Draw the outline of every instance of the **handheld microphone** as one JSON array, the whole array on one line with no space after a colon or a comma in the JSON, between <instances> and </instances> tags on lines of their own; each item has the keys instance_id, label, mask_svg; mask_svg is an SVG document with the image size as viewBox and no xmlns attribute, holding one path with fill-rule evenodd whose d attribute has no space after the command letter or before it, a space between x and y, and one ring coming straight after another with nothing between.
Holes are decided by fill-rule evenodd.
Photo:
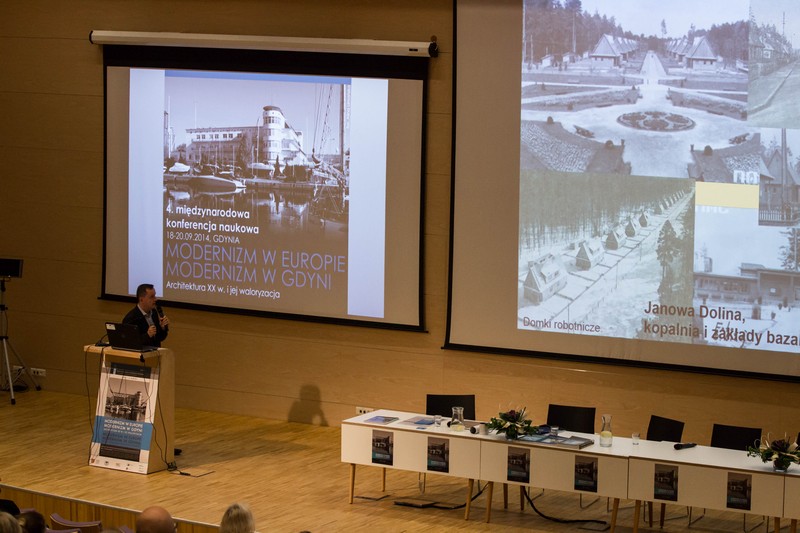
<instances>
[{"instance_id":1,"label":"handheld microphone","mask_svg":"<svg viewBox=\"0 0 800 533\"><path fill-rule=\"evenodd\" d=\"M677 450L685 449L695 447L697 443L693 443L689 442L687 443L678 443L674 444L674 448Z\"/></svg>"},{"instance_id":2,"label":"handheld microphone","mask_svg":"<svg viewBox=\"0 0 800 533\"><path fill-rule=\"evenodd\" d=\"M162 308L160 305L156 305L156 310L159 317L159 319L161 319L165 316ZM169 325L164 326L164 331L168 331Z\"/></svg>"}]
</instances>

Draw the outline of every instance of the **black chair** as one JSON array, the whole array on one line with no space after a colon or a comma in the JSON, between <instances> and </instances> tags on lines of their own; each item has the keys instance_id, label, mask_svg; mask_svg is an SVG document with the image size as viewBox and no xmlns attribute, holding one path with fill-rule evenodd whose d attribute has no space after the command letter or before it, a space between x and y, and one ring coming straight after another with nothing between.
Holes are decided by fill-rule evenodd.
<instances>
[{"instance_id":1,"label":"black chair","mask_svg":"<svg viewBox=\"0 0 800 533\"><path fill-rule=\"evenodd\" d=\"M742 451L746 451L749 446L757 446L761 438L762 429L749 427L722 425L724 424L713 424L710 447L715 447Z\"/></svg>"},{"instance_id":2,"label":"black chair","mask_svg":"<svg viewBox=\"0 0 800 533\"><path fill-rule=\"evenodd\" d=\"M648 427L646 436L646 440L676 442L681 442L684 426L684 422L655 415L651 415L650 421Z\"/></svg>"},{"instance_id":3,"label":"black chair","mask_svg":"<svg viewBox=\"0 0 800 533\"><path fill-rule=\"evenodd\" d=\"M681 442L683 430L685 425L684 422L655 415L651 415L645 439L655 441ZM660 505L660 511L659 524L662 529L664 525L666 505L663 501ZM648 502L649 520L649 527L653 527L653 502Z\"/></svg>"},{"instance_id":4,"label":"black chair","mask_svg":"<svg viewBox=\"0 0 800 533\"><path fill-rule=\"evenodd\" d=\"M596 409L593 407L582 407L550 404L548 408L547 425L552 426L557 426L561 429L576 432L593 434L595 426L595 417Z\"/></svg>"},{"instance_id":5,"label":"black chair","mask_svg":"<svg viewBox=\"0 0 800 533\"><path fill-rule=\"evenodd\" d=\"M464 418L467 420L476 420L475 407L475 394L456 395L436 394L428 394L426 401L426 415L439 415L448 418L452 416L452 407L456 406L460 406L464 408Z\"/></svg>"}]
</instances>

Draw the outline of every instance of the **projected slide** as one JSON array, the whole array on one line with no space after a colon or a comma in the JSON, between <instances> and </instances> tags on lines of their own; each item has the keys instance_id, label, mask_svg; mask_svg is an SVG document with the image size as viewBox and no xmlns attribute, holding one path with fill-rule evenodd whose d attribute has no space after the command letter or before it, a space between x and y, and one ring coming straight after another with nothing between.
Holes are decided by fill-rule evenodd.
<instances>
[{"instance_id":1,"label":"projected slide","mask_svg":"<svg viewBox=\"0 0 800 533\"><path fill-rule=\"evenodd\" d=\"M419 326L419 248L422 82L417 80L205 70L108 67L108 183L106 289L112 294L133 294L139 283L152 282L163 300L217 307ZM408 246L394 250L386 246L388 240Z\"/></svg>"},{"instance_id":2,"label":"projected slide","mask_svg":"<svg viewBox=\"0 0 800 533\"><path fill-rule=\"evenodd\" d=\"M774 4L724 1L704 3L702 11L685 2L566 2L563 7L542 7L539 1L524 2L521 81L519 286L518 323L520 329L794 352L800 351L800 313L790 314L800 298L796 229L800 212L797 175L800 147L796 132L758 126L800 126L779 96L791 79L795 55L790 42L774 23L786 17ZM800 5L785 3L794 17L800 15Z\"/></svg>"},{"instance_id":3,"label":"projected slide","mask_svg":"<svg viewBox=\"0 0 800 533\"><path fill-rule=\"evenodd\" d=\"M319 307L346 312L347 295L350 158L350 81L264 76L167 72L165 90L169 124L166 151L169 155L164 181L167 192L164 223L164 298L183 299L183 293L192 293L191 298L219 300L221 294L233 300L270 299L286 310L297 308L299 302L328 301ZM384 219L382 195L370 203L376 220ZM382 234L374 244L382 251ZM202 127L196 122L198 113L202 118ZM266 100L279 105L263 105ZM384 181L379 174L371 178Z\"/></svg>"},{"instance_id":4,"label":"projected slide","mask_svg":"<svg viewBox=\"0 0 800 533\"><path fill-rule=\"evenodd\" d=\"M706 2L642 0L499 0L489 5L478 0L457 0L456 109L451 294L447 347L509 351L525 355L712 370L800 378L800 175L800 4L786 0L710 0Z\"/></svg>"}]
</instances>

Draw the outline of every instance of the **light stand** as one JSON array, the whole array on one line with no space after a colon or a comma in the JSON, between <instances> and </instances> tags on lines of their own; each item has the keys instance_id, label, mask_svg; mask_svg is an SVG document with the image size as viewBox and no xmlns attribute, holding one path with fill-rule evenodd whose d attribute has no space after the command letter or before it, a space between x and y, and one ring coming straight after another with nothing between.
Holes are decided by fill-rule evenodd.
<instances>
[{"instance_id":1,"label":"light stand","mask_svg":"<svg viewBox=\"0 0 800 533\"><path fill-rule=\"evenodd\" d=\"M6 281L11 281L5 277L0 277L0 340L2 343L3 359L5 368L5 372L8 379L8 386L12 406L16 403L14 392L14 383L23 374L27 376L34 385L37 391L41 390L40 386L32 375L20 356L13 347L10 342L8 335L8 326L7 307L5 303ZM9 352L13 354L19 367L12 373Z\"/></svg>"}]
</instances>

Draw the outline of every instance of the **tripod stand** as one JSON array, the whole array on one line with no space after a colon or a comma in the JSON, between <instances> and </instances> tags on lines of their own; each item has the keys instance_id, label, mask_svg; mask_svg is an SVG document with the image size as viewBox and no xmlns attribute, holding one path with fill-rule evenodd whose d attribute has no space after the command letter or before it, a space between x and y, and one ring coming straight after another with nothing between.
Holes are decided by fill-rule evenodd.
<instances>
[{"instance_id":1,"label":"tripod stand","mask_svg":"<svg viewBox=\"0 0 800 533\"><path fill-rule=\"evenodd\" d=\"M24 373L34 385L37 391L42 389L30 372L20 356L13 347L10 342L8 335L8 326L7 307L5 304L6 278L0 278L0 342L2 342L3 358L6 376L8 380L8 387L12 406L16 403L14 392L14 383ZM12 369L9 356L9 351L13 354L19 367L12 373Z\"/></svg>"}]
</instances>

